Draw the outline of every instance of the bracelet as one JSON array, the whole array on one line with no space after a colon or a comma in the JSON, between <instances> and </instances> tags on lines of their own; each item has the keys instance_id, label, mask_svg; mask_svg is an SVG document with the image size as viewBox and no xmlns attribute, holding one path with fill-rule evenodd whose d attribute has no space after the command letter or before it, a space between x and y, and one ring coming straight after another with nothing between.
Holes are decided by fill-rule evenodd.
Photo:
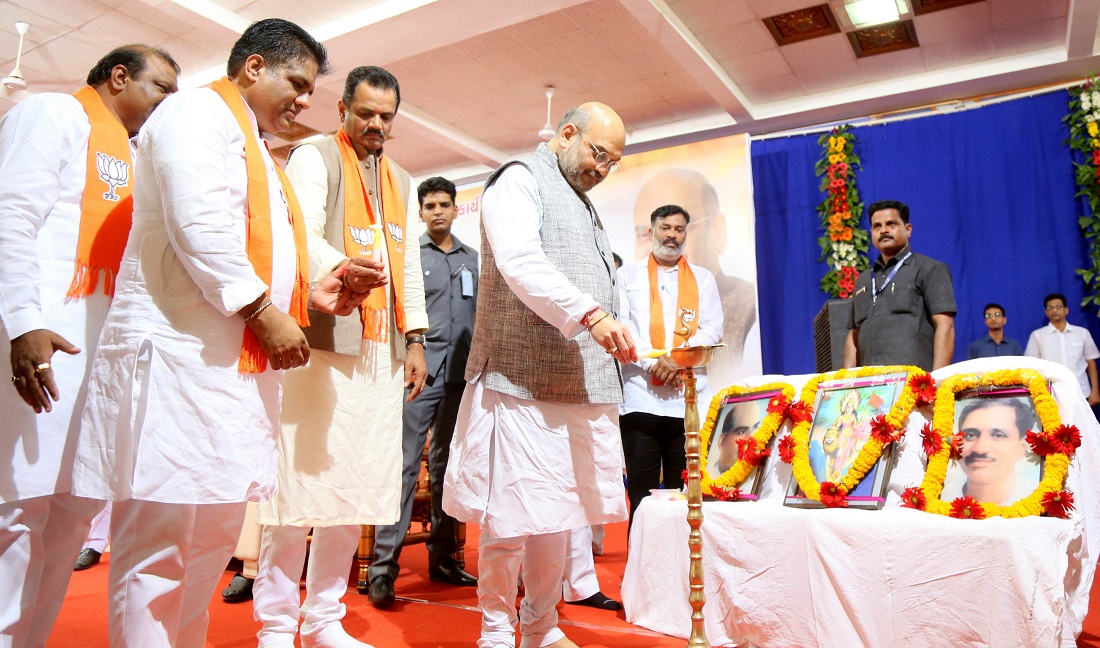
<instances>
[{"instance_id":1,"label":"bracelet","mask_svg":"<svg viewBox=\"0 0 1100 648\"><path fill-rule=\"evenodd\" d=\"M273 305L271 301L268 299L258 308L250 314L242 319L246 322L258 317L264 310Z\"/></svg>"},{"instance_id":2,"label":"bracelet","mask_svg":"<svg viewBox=\"0 0 1100 648\"><path fill-rule=\"evenodd\" d=\"M599 306L596 306L589 311L584 314L580 319L581 324L585 329L590 328L590 320L601 310Z\"/></svg>"},{"instance_id":3,"label":"bracelet","mask_svg":"<svg viewBox=\"0 0 1100 648\"><path fill-rule=\"evenodd\" d=\"M610 316L610 314L605 312L602 316L593 321L588 324L586 328L590 330L597 324L602 321L606 318Z\"/></svg>"},{"instance_id":4,"label":"bracelet","mask_svg":"<svg viewBox=\"0 0 1100 648\"><path fill-rule=\"evenodd\" d=\"M405 343L406 349L413 344L420 344L426 347L425 340L425 336L417 334L406 338Z\"/></svg>"}]
</instances>

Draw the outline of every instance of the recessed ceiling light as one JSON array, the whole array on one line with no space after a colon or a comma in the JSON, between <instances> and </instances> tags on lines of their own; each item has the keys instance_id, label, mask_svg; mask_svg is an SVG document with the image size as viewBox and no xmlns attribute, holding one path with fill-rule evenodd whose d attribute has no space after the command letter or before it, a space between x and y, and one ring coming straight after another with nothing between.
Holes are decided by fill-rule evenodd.
<instances>
[{"instance_id":1,"label":"recessed ceiling light","mask_svg":"<svg viewBox=\"0 0 1100 648\"><path fill-rule=\"evenodd\" d=\"M858 29L898 21L900 17L899 7L895 0L846 0L845 9L854 27Z\"/></svg>"}]
</instances>

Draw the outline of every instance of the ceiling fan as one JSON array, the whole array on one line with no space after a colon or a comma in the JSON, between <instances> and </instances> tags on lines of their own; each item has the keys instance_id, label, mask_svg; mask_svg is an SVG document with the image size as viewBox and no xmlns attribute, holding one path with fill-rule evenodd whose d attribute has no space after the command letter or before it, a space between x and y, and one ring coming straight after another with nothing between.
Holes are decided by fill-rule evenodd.
<instances>
[{"instance_id":1,"label":"ceiling fan","mask_svg":"<svg viewBox=\"0 0 1100 648\"><path fill-rule=\"evenodd\" d=\"M0 96L14 102L18 102L32 95L28 90L29 84L25 79L20 68L23 50L24 38L30 27L28 23L20 21L15 23L15 27L20 37L19 46L15 67L10 74L0 80Z\"/></svg>"},{"instance_id":2,"label":"ceiling fan","mask_svg":"<svg viewBox=\"0 0 1100 648\"><path fill-rule=\"evenodd\" d=\"M553 138L556 133L556 129L551 120L551 107L552 99L555 90L554 86L547 86L546 90L547 104L547 120L544 126L538 133L539 137L544 141L548 141Z\"/></svg>"}]
</instances>

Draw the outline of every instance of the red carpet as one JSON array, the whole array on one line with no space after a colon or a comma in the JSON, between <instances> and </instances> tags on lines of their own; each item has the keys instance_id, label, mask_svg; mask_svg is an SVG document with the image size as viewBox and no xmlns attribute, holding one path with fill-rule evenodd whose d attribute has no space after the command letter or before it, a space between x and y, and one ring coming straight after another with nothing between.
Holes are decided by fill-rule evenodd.
<instances>
[{"instance_id":1,"label":"red carpet","mask_svg":"<svg viewBox=\"0 0 1100 648\"><path fill-rule=\"evenodd\" d=\"M476 608L475 588L457 588L434 583L427 579L427 555L423 544L405 548L402 558L403 567L396 585L399 601L388 611L378 611L352 587L344 600L349 610L343 624L350 634L379 648L471 648L479 636L480 616ZM106 602L107 553L102 564L86 571L74 573L71 585L48 648L107 647ZM627 623L622 611L616 613L563 604L559 606L560 626L578 646L596 648L682 648L686 641L657 634ZM211 603L211 623L207 645L219 648L254 647L259 626L253 619L251 603L229 605L221 601L220 592L233 575L227 571ZM626 559L626 523L608 526L605 555L596 559L597 572L604 593L619 600L621 579ZM1084 648L1100 648L1100 613L1092 614L1092 608L1100 608L1100 586L1094 583L1090 600L1090 612L1077 645ZM471 572L477 572L477 531L471 527L467 549L467 564Z\"/></svg>"}]
</instances>

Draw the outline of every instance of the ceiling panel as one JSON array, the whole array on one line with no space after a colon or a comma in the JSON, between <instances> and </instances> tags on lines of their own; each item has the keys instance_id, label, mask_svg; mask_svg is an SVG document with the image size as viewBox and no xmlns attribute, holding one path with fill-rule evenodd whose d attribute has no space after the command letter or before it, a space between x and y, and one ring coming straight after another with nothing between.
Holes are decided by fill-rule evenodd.
<instances>
[{"instance_id":1,"label":"ceiling panel","mask_svg":"<svg viewBox=\"0 0 1100 648\"><path fill-rule=\"evenodd\" d=\"M918 34L919 42L923 45L931 45L961 39L988 39L992 28L989 2L979 2L951 9L934 12L914 17L914 24Z\"/></svg>"}]
</instances>

